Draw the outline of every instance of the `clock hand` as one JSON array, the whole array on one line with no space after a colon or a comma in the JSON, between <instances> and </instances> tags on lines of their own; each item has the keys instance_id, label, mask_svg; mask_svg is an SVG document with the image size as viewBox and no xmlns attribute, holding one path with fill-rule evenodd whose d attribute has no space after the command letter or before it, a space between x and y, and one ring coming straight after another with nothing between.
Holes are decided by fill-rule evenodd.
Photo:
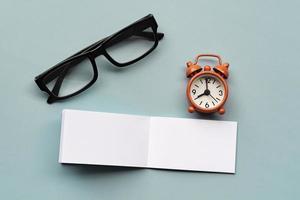
<instances>
[{"instance_id":1,"label":"clock hand","mask_svg":"<svg viewBox=\"0 0 300 200\"><path fill-rule=\"evenodd\" d=\"M217 102L218 102L214 97L210 94L211 97Z\"/></svg>"},{"instance_id":2,"label":"clock hand","mask_svg":"<svg viewBox=\"0 0 300 200\"><path fill-rule=\"evenodd\" d=\"M206 90L208 90L208 78L205 78L206 84Z\"/></svg>"},{"instance_id":3,"label":"clock hand","mask_svg":"<svg viewBox=\"0 0 300 200\"><path fill-rule=\"evenodd\" d=\"M210 96L210 92L207 88L203 93L197 96L194 100L198 99L199 98L204 95L208 96L209 94Z\"/></svg>"},{"instance_id":4,"label":"clock hand","mask_svg":"<svg viewBox=\"0 0 300 200\"><path fill-rule=\"evenodd\" d=\"M193 100L195 100L199 98L204 95L205 95L205 93L203 93L199 95Z\"/></svg>"}]
</instances>

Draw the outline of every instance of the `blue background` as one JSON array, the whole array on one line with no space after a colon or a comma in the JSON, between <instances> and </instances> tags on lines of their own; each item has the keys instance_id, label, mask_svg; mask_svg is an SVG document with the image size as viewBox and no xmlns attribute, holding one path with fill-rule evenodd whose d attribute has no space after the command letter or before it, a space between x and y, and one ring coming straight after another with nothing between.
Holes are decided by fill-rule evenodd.
<instances>
[{"instance_id":1,"label":"blue background","mask_svg":"<svg viewBox=\"0 0 300 200\"><path fill-rule=\"evenodd\" d=\"M0 70L1 104L0 119L1 123L0 154L0 199L73 199L128 199L132 200L149 199L232 199L236 200L271 199L300 199L300 173L299 127L300 121L300 78L299 58L300 44L300 17L299 13L300 1L240 1L236 0L224 1L161 1L157 0L147 1L46 1L30 0L26 1L0 0ZM58 156L61 112L64 108L146 115L231 120L238 121L237 166L235 175L224 174L106 167L96 166L67 166L58 164ZM86 46L112 33L149 13L153 13L159 24L159 31L165 32L165 38L151 55L129 68L118 70L102 57L97 58L100 74L98 81L87 91L81 95L66 101L50 105L46 104L46 95L40 92L33 80L34 76ZM199 53L216 53L222 55L224 61L230 62L230 96L226 106L227 113L221 117L217 115L209 117L187 113L185 66L186 61L193 59Z\"/></svg>"}]
</instances>

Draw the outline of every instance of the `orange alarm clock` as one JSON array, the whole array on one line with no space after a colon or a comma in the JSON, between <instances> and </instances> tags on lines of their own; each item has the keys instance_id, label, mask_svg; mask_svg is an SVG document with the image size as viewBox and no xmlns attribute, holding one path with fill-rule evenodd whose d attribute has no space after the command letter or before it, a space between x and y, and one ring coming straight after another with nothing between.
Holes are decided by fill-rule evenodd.
<instances>
[{"instance_id":1,"label":"orange alarm clock","mask_svg":"<svg viewBox=\"0 0 300 200\"><path fill-rule=\"evenodd\" d=\"M222 63L221 57L217 55L211 54L199 54L196 58L194 63L192 62L187 62L186 76L190 79L188 83L186 93L189 104L188 112L192 112L197 111L203 113L211 113L218 112L221 114L225 113L224 105L228 97L228 85L226 80L229 75L228 71L229 65L228 63ZM204 57L215 58L218 60L218 65L212 68L212 67L207 65L202 68L198 63L200 59Z\"/></svg>"}]
</instances>

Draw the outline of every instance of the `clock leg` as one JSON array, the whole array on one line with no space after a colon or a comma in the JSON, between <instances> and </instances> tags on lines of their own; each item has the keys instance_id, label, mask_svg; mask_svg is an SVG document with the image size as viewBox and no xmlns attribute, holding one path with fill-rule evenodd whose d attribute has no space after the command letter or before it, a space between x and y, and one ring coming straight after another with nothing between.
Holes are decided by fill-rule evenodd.
<instances>
[{"instance_id":1,"label":"clock leg","mask_svg":"<svg viewBox=\"0 0 300 200\"><path fill-rule=\"evenodd\" d=\"M195 108L192 106L189 106L188 110L191 114L192 113L195 111Z\"/></svg>"},{"instance_id":2,"label":"clock leg","mask_svg":"<svg viewBox=\"0 0 300 200\"><path fill-rule=\"evenodd\" d=\"M219 112L219 114L223 115L225 113L225 109L224 108L220 108L218 112Z\"/></svg>"}]
</instances>

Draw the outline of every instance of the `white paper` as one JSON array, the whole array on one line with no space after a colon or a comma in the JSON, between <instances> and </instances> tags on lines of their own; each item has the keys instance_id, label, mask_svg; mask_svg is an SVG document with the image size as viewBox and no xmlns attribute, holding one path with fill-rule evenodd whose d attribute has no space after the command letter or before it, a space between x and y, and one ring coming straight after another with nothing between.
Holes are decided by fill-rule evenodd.
<instances>
[{"instance_id":1,"label":"white paper","mask_svg":"<svg viewBox=\"0 0 300 200\"><path fill-rule=\"evenodd\" d=\"M64 110L62 120L61 139L59 161L61 163L107 165L170 169L235 173L236 140L237 124L236 122L176 118L158 117L151 117L132 115L107 113L83 111L71 110Z\"/></svg>"},{"instance_id":2,"label":"white paper","mask_svg":"<svg viewBox=\"0 0 300 200\"><path fill-rule=\"evenodd\" d=\"M230 122L206 120L186 119L174 118L152 117L150 125L150 133L148 156L148 166L155 168L162 168L188 170L222 172L235 173L236 139L236 122Z\"/></svg>"},{"instance_id":3,"label":"white paper","mask_svg":"<svg viewBox=\"0 0 300 200\"><path fill-rule=\"evenodd\" d=\"M60 154L59 161L63 163L93 164L130 166L143 167L147 166L148 143L149 125L149 118L140 116L118 114L106 113L100 113L84 111L64 110L63 115L61 138Z\"/></svg>"}]
</instances>

